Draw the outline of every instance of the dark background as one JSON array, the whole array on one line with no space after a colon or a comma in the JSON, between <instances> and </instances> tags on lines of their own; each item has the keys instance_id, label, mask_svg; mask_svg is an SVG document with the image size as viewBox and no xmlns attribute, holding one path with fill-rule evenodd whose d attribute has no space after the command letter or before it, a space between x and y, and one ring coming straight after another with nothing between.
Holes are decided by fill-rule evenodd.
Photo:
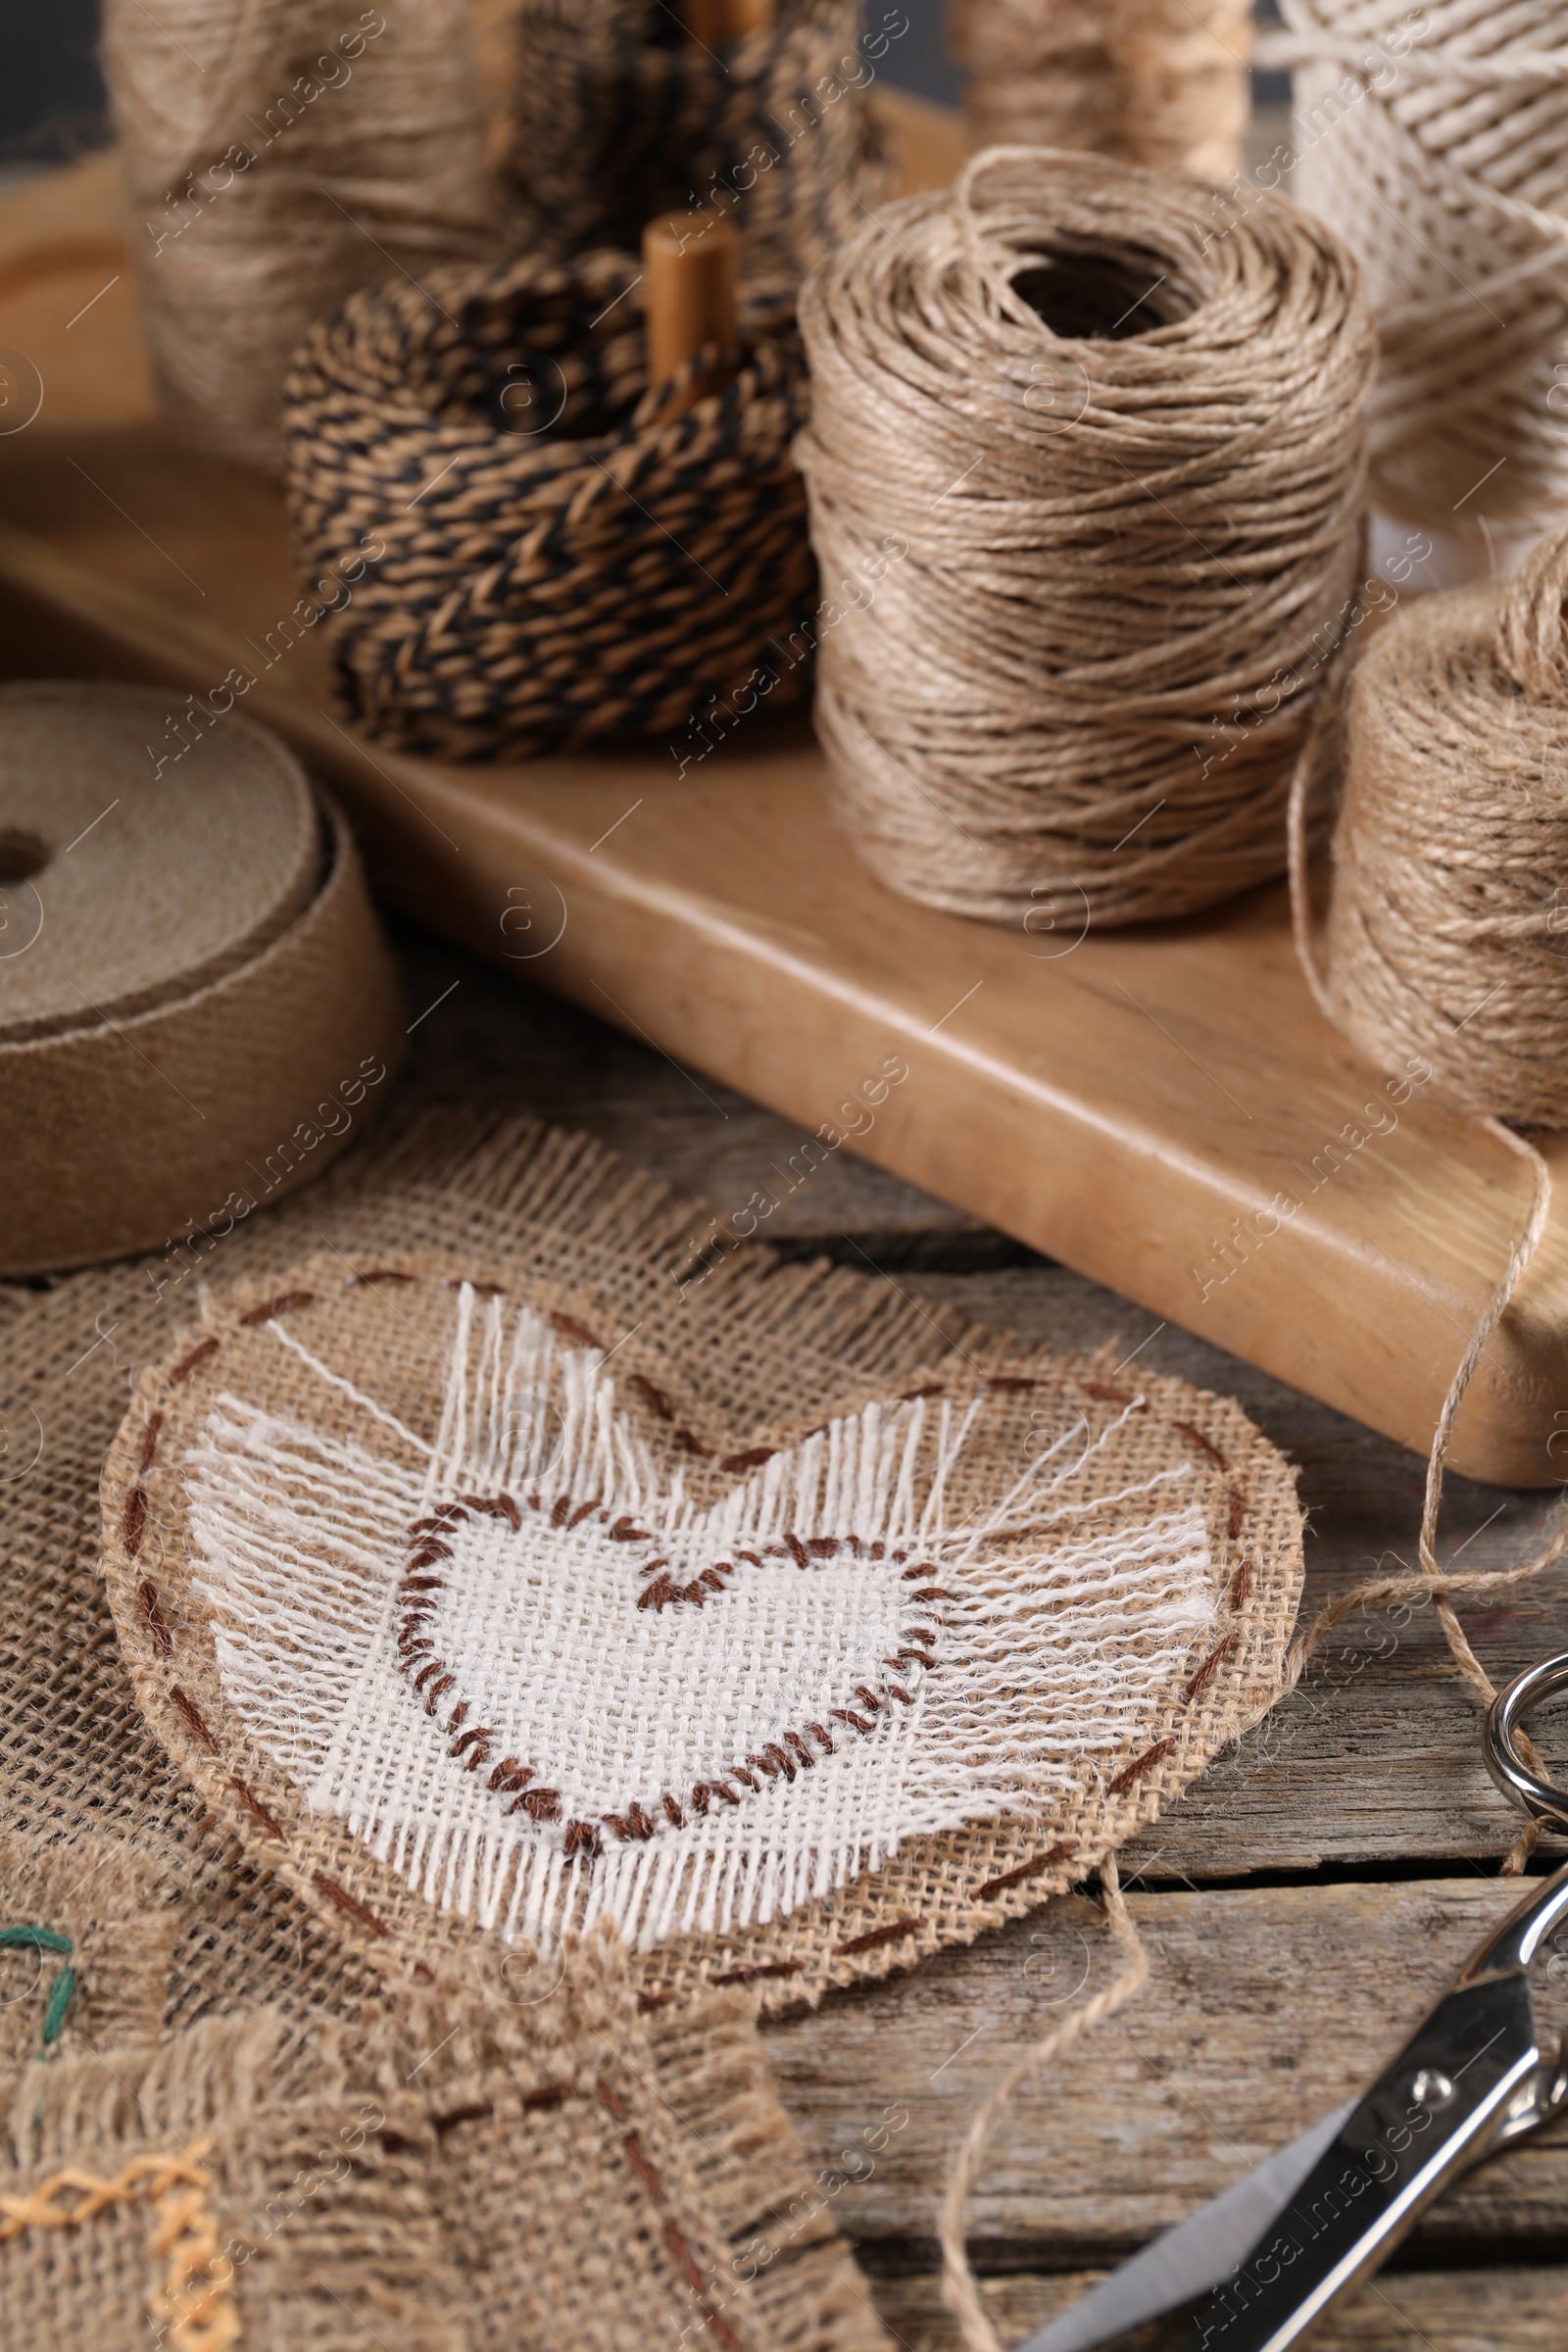
<instances>
[{"instance_id":1,"label":"dark background","mask_svg":"<svg viewBox=\"0 0 1568 2352\"><path fill-rule=\"evenodd\" d=\"M64 161L105 142L108 135L102 83L96 66L98 0L0 0L0 168ZM896 0L909 20L909 31L892 44L880 69L893 83L950 103L957 103L962 79L947 54L944 0ZM881 0L872 13L881 16Z\"/></svg>"}]
</instances>

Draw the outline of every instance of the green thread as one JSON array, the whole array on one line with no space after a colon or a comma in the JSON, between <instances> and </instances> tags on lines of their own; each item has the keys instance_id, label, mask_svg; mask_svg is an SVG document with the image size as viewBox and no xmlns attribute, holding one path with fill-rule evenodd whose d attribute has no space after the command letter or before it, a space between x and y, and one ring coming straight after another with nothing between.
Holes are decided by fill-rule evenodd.
<instances>
[{"instance_id":1,"label":"green thread","mask_svg":"<svg viewBox=\"0 0 1568 2352\"><path fill-rule=\"evenodd\" d=\"M69 2006L77 1984L77 1975L74 1968L66 1967L59 1972L51 1988L43 2022L42 2034L43 2046L46 2054L58 2039L64 2025Z\"/></svg>"},{"instance_id":2,"label":"green thread","mask_svg":"<svg viewBox=\"0 0 1568 2352\"><path fill-rule=\"evenodd\" d=\"M37 1925L21 1924L0 1929L0 1948L30 1948L62 1955L70 1955L74 1950L73 1939Z\"/></svg>"},{"instance_id":3,"label":"green thread","mask_svg":"<svg viewBox=\"0 0 1568 2352\"><path fill-rule=\"evenodd\" d=\"M42 2028L42 2045L45 2056L52 2054L62 2033L71 2002L77 1987L77 1971L68 1966L58 1972L50 1988ZM74 1948L72 1938L43 1927L28 1923L21 1923L0 1929L0 1949L26 1949L63 1956L73 1955Z\"/></svg>"}]
</instances>

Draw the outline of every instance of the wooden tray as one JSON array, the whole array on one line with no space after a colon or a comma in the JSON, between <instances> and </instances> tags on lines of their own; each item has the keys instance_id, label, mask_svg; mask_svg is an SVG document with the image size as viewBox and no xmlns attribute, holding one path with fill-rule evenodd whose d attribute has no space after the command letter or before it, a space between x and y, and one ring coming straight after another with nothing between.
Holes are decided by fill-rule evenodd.
<instances>
[{"instance_id":1,"label":"wooden tray","mask_svg":"<svg viewBox=\"0 0 1568 2352\"><path fill-rule=\"evenodd\" d=\"M129 269L116 221L112 164L102 160L37 183L0 210L0 346L23 352L44 383L39 416L0 439L0 576L4 667L13 674L108 674L169 683L171 751L186 694L209 695L237 666L256 678L242 707L280 729L343 794L386 901L803 1123L825 1151L854 1150L1401 1441L1424 1449L1446 1383L1525 1210L1514 1159L1401 1072L1375 1070L1317 1016L1295 965L1282 892L1256 892L1204 919L1061 941L947 918L894 898L860 869L825 812L822 762L802 720L791 731L757 714L679 774L669 747L504 767L445 767L364 745L333 711L321 641L288 623L296 597L278 496L265 481L178 448L153 422ZM1515 1306L1490 1345L1455 1436L1454 1465L1483 1480L1545 1486L1568 1474L1568 1227L1557 1215ZM941 179L958 151L953 125L914 101L894 108L912 181ZM767 1229L765 1196L720 1204L722 1234ZM780 1167L772 1198L811 1181L811 1149Z\"/></svg>"}]
</instances>

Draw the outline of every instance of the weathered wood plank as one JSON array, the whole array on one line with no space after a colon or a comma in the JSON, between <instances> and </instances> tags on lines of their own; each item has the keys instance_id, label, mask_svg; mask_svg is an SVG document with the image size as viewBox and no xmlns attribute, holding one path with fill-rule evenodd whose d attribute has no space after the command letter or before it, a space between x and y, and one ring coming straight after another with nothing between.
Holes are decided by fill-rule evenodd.
<instances>
[{"instance_id":1,"label":"weathered wood plank","mask_svg":"<svg viewBox=\"0 0 1568 2352\"><path fill-rule=\"evenodd\" d=\"M1384 2273L1312 2336L1313 2352L1557 2352L1568 2339L1568 2270L1508 2268L1470 2271ZM960 2352L959 2332L942 2302L938 2279L928 2275L874 2278L873 2294L879 2313L906 2352ZM1004 2344L1015 2344L1052 2319L1102 2274L1092 2273L1060 2277L1022 2274L982 2281L982 2300ZM1154 2327L1125 2338L1119 2352L1173 2352L1182 2341L1180 2328Z\"/></svg>"},{"instance_id":2,"label":"weathered wood plank","mask_svg":"<svg viewBox=\"0 0 1568 2352\"><path fill-rule=\"evenodd\" d=\"M1180 2219L1371 2079L1411 2030L1481 1934L1520 1897L1518 1885L1475 1880L1133 1895L1133 1911L1151 1955L1151 1984L1133 2006L1061 2058L1043 2086L1021 2094L998 2132L970 2214L972 2259L987 2270L1070 2270L1125 2252ZM929 2267L935 2252L933 2214L951 2155L978 2102L1005 2070L1084 1991L1105 1982L1115 1963L1096 1905L1074 1895L920 1969L765 2028L777 2081L839 2221L883 2269ZM1458 2183L1421 2227L1420 2243L1471 2248L1498 2239L1551 2253L1568 2225L1568 2137L1525 2141ZM1544 2004L1568 1988L1545 1984Z\"/></svg>"}]
</instances>

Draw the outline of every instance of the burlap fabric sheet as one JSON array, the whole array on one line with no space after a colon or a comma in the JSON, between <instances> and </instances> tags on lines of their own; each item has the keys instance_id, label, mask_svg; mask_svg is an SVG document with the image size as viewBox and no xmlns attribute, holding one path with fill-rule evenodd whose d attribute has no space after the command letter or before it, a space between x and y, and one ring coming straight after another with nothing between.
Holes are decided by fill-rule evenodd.
<instances>
[{"instance_id":1,"label":"burlap fabric sheet","mask_svg":"<svg viewBox=\"0 0 1568 2352\"><path fill-rule=\"evenodd\" d=\"M768 2082L752 2014L961 1940L1086 1874L1270 1700L1299 1588L1299 1519L1287 1467L1232 1403L939 1324L884 1284L745 1249L694 1282L683 1205L580 1137L417 1120L220 1246L201 1303L159 1268L123 1267L0 1298L13 1550L1 1751L13 1911L80 1937L79 2023L17 2089L8 2215L71 2165L112 2181L139 2155L197 2164L216 2185L176 2180L242 2239L270 2159L249 2154L250 2093L117 2123L86 2079L69 2132L29 2138L30 2082L140 2049L150 2066L219 2064L192 2034L275 2032L338 2056L264 2069L268 2111L300 2096L315 2170L338 2169L348 2106L387 2110L303 2225L221 2292L255 2342L315 2341L292 2311L346 2300L387 2344L645 2343L671 2322L727 2343L847 2346L883 2341L856 2271L828 2229ZM143 2315L171 2290L156 2216L118 2201L106 2262L138 2263ZM0 2242L0 2310L43 2308L46 2237L29 2227ZM149 1950L97 1990L94 1963L120 1922L148 1924ZM435 2235L428 2266L382 2225L393 2190ZM32 1839L78 1861L83 1887L36 1872ZM102 1501L112 1624L98 1568L98 1470L109 1448ZM84 2217L46 2241L109 2245ZM38 2027L49 1969L18 2000Z\"/></svg>"}]
</instances>

